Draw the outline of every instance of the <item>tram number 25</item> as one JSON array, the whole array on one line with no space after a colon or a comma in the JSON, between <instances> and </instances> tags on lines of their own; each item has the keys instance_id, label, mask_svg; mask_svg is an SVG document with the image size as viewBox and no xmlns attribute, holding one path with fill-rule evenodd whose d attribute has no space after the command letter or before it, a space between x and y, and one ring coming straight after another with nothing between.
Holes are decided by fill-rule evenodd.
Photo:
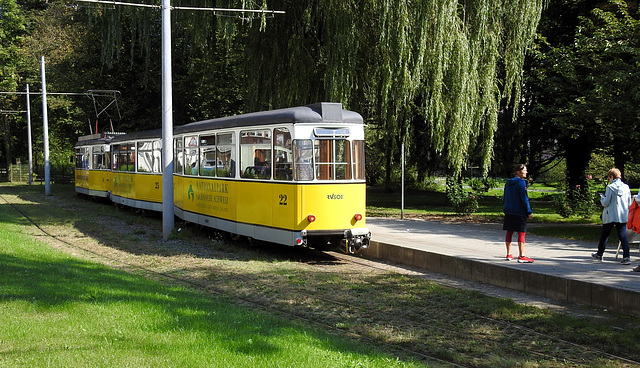
<instances>
[{"instance_id":1,"label":"tram number 25","mask_svg":"<svg viewBox=\"0 0 640 368\"><path fill-rule=\"evenodd\" d=\"M280 194L279 197L279 205L287 205L287 195L283 194Z\"/></svg>"}]
</instances>

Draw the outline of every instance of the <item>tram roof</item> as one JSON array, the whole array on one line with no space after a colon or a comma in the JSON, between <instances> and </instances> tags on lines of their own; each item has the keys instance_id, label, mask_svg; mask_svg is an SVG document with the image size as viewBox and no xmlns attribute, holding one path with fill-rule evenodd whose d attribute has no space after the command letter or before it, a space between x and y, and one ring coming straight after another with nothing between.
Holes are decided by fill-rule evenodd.
<instances>
[{"instance_id":1,"label":"tram roof","mask_svg":"<svg viewBox=\"0 0 640 368\"><path fill-rule=\"evenodd\" d=\"M162 129L152 129L154 130L149 130L137 132L129 133L125 135L114 137L111 142L114 143L130 141L134 140L147 139L158 139L162 137Z\"/></svg>"},{"instance_id":2,"label":"tram roof","mask_svg":"<svg viewBox=\"0 0 640 368\"><path fill-rule=\"evenodd\" d=\"M82 136L78 138L78 142L76 142L75 146L99 145L100 144L108 144L116 137L125 135L125 133L117 132L107 132L103 133Z\"/></svg>"},{"instance_id":3,"label":"tram roof","mask_svg":"<svg viewBox=\"0 0 640 368\"><path fill-rule=\"evenodd\" d=\"M238 127L266 125L284 123L312 123L316 124L327 123L339 123L362 124L363 120L362 116L356 112L342 109L341 103L333 103L323 102L304 106L295 107L250 113L195 122L174 128L174 134L180 134L215 129L220 129Z\"/></svg>"}]
</instances>

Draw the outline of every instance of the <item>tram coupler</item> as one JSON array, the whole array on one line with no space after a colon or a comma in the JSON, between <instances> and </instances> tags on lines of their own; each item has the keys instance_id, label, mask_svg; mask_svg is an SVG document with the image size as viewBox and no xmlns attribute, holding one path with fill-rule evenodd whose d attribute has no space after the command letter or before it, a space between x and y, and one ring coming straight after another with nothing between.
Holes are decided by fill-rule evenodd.
<instances>
[{"instance_id":1,"label":"tram coupler","mask_svg":"<svg viewBox=\"0 0 640 368\"><path fill-rule=\"evenodd\" d=\"M371 234L368 229L364 228L365 229L357 229L345 230L341 248L345 254L355 254L362 250L369 248Z\"/></svg>"}]
</instances>

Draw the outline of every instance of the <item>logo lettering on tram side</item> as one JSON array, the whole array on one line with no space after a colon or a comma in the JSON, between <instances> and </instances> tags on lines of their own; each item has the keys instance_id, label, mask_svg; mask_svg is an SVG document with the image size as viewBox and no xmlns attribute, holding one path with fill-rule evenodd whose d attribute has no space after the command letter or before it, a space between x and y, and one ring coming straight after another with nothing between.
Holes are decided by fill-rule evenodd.
<instances>
[{"instance_id":1,"label":"logo lettering on tram side","mask_svg":"<svg viewBox=\"0 0 640 368\"><path fill-rule=\"evenodd\" d=\"M123 193L132 193L134 188L133 180L132 177L126 176L121 177L117 176L115 176L114 181L114 187L116 188Z\"/></svg>"},{"instance_id":2,"label":"logo lettering on tram side","mask_svg":"<svg viewBox=\"0 0 640 368\"><path fill-rule=\"evenodd\" d=\"M193 202L195 201L196 207L223 212L228 212L229 198L228 194L229 192L229 188L227 183L214 182L208 181L197 181L195 184L195 189L192 182L189 183L188 198Z\"/></svg>"},{"instance_id":3,"label":"logo lettering on tram side","mask_svg":"<svg viewBox=\"0 0 640 368\"><path fill-rule=\"evenodd\" d=\"M326 196L328 200L340 200L344 199L344 194L327 194Z\"/></svg>"},{"instance_id":4,"label":"logo lettering on tram side","mask_svg":"<svg viewBox=\"0 0 640 368\"><path fill-rule=\"evenodd\" d=\"M88 182L88 173L86 174L77 174L77 180L83 182Z\"/></svg>"},{"instance_id":5,"label":"logo lettering on tram side","mask_svg":"<svg viewBox=\"0 0 640 368\"><path fill-rule=\"evenodd\" d=\"M193 201L195 197L195 193L192 187L192 184L190 183L188 191L188 199L191 199Z\"/></svg>"}]
</instances>

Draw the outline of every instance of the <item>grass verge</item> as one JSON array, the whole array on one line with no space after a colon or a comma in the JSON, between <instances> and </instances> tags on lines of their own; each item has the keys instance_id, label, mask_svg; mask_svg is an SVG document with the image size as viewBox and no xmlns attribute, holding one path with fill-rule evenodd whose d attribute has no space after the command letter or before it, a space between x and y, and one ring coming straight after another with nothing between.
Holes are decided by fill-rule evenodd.
<instances>
[{"instance_id":1,"label":"grass verge","mask_svg":"<svg viewBox=\"0 0 640 368\"><path fill-rule=\"evenodd\" d=\"M160 241L161 223L159 217L142 215L76 197L71 186L54 186L52 196L43 196L42 187L0 186L0 204L5 197L52 236L44 236L14 214L0 217L1 227L14 227L7 239L16 237L18 246L28 243L35 237L48 244L36 252L28 244L20 257L10 254L12 262L1 263L0 322L4 326L19 321L19 325L0 332L0 366L185 366L328 366L332 367L409 366L439 366L427 357L434 357L462 366L485 367L615 367L634 366L629 360L640 361L640 323L635 319L579 308L560 313L437 283L427 277L411 276L379 267L359 267L332 257L296 248L253 248L220 239L206 229L177 223L184 229L169 241ZM93 258L101 263L131 270L130 274L84 260ZM47 247L61 248L65 252L43 257L36 254L53 252ZM305 326L324 326L320 331L289 322L304 319ZM64 361L56 361L58 352L73 355ZM183 286L177 279L199 287L195 290ZM163 282L136 277L138 273ZM56 245L60 239L74 246ZM171 279L159 278L157 274L170 275ZM42 291L32 285L46 286Z\"/></svg>"},{"instance_id":2,"label":"grass verge","mask_svg":"<svg viewBox=\"0 0 640 368\"><path fill-rule=\"evenodd\" d=\"M240 367L348 367L356 366L387 367L413 367L418 365L382 354L367 346L343 339L300 324L235 304L228 298L207 296L188 288L172 286L77 258L53 249L34 238L32 226L6 203L0 203L0 344L0 366L7 367Z\"/></svg>"}]
</instances>

